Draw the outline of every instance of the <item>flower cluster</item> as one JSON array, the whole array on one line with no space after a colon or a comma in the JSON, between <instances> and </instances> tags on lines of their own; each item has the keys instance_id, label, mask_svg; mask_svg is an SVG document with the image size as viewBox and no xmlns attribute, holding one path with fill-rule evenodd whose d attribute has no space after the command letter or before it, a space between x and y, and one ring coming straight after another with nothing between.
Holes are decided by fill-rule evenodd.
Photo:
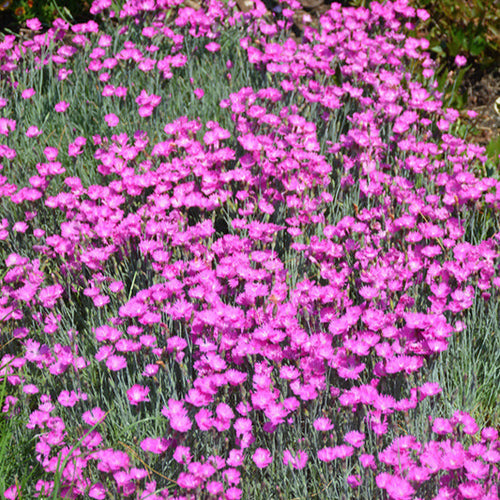
<instances>
[{"instance_id":1,"label":"flower cluster","mask_svg":"<svg viewBox=\"0 0 500 500\"><path fill-rule=\"evenodd\" d=\"M24 41L5 35L0 50L0 91L4 93L0 131L1 260L0 301L1 340L0 379L8 389L0 417L13 426L24 416L24 431L33 431L34 457L41 473L27 494L15 482L3 493L6 498L60 496L64 498L255 498L270 480L297 478L287 493L312 495L335 469L345 492L368 497L411 498L497 498L500 441L493 425L481 428L468 412L440 405L444 388L429 375L456 337L468 329L466 314L476 307L494 315L500 287L500 233L495 225L500 212L500 181L477 174L486 152L453 135L460 114L442 103L426 41L407 36L404 25L427 16L401 0L351 10L334 2L314 27L308 18L300 39L291 29L301 3L290 0L271 13L260 0L245 14L230 2L211 0L197 10L178 0L127 1L117 14L110 0L94 0L90 12L102 20L71 25L58 18L45 34L34 33ZM48 107L41 104L47 70L54 80ZM32 176L19 161L25 157L33 159ZM182 103L175 100L174 84L185 90ZM238 38L238 48L228 50L226 37ZM75 128L51 126L69 120ZM43 112L52 120L31 121ZM40 24L33 20L27 25L37 32ZM410 68L421 67L419 77Z\"/></svg>"}]
</instances>

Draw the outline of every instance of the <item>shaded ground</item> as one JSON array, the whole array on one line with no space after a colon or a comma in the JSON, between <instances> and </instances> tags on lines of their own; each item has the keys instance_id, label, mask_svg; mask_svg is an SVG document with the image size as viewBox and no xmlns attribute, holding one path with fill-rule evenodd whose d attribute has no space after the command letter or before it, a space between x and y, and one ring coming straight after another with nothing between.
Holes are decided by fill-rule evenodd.
<instances>
[{"instance_id":1,"label":"shaded ground","mask_svg":"<svg viewBox=\"0 0 500 500\"><path fill-rule=\"evenodd\" d=\"M500 63L494 71L483 75L475 73L473 67L462 83L462 91L466 92L467 98L467 107L477 112L478 116L473 123L477 131L477 135L471 134L468 139L480 145L487 146L491 141L500 136L500 114L495 109L495 101L500 98Z\"/></svg>"}]
</instances>

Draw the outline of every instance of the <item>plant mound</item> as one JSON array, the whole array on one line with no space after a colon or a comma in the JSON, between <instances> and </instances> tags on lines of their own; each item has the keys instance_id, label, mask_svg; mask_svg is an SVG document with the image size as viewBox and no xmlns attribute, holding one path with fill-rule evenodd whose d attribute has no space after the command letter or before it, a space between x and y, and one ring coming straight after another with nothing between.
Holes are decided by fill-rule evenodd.
<instances>
[{"instance_id":1,"label":"plant mound","mask_svg":"<svg viewBox=\"0 0 500 500\"><path fill-rule=\"evenodd\" d=\"M442 102L426 40L409 37L407 31L429 15L400 0L354 9L333 3L315 26L303 12L301 39L291 30L301 3L289 0L270 11L259 0L245 13L232 2L206 1L199 10L180 0L131 0L115 11L111 0L94 0L90 12L96 19L72 26L58 18L46 33L37 19L30 19L28 40L6 35L0 45L0 263L0 319L1 484L4 498L84 498L191 499L288 498L497 499L499 450L497 396L499 379L500 181L480 175L486 151L457 137L459 113Z\"/></svg>"}]
</instances>

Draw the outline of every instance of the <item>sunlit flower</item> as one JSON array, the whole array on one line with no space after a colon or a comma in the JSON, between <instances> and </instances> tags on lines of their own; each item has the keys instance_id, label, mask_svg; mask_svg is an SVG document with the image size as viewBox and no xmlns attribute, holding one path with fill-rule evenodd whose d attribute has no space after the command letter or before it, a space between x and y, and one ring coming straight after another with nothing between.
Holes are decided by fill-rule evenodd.
<instances>
[{"instance_id":1,"label":"sunlit flower","mask_svg":"<svg viewBox=\"0 0 500 500\"><path fill-rule=\"evenodd\" d=\"M116 355L111 355L106 361L106 365L110 371L118 371L126 367L127 365L126 358L122 356Z\"/></svg>"},{"instance_id":2,"label":"sunlit flower","mask_svg":"<svg viewBox=\"0 0 500 500\"><path fill-rule=\"evenodd\" d=\"M105 115L104 119L109 127L116 127L119 123L120 121L117 115L113 113L111 113L106 115Z\"/></svg>"},{"instance_id":3,"label":"sunlit flower","mask_svg":"<svg viewBox=\"0 0 500 500\"><path fill-rule=\"evenodd\" d=\"M26 132L26 136L30 138L36 137L42 134L44 132L40 130L39 130L37 126L33 125L28 128Z\"/></svg>"},{"instance_id":4,"label":"sunlit flower","mask_svg":"<svg viewBox=\"0 0 500 500\"><path fill-rule=\"evenodd\" d=\"M267 467L272 461L272 457L270 452L266 449L262 448L257 448L252 457L253 460L257 467L262 469Z\"/></svg>"},{"instance_id":5,"label":"sunlit flower","mask_svg":"<svg viewBox=\"0 0 500 500\"><path fill-rule=\"evenodd\" d=\"M69 103L63 100L63 101L58 102L54 107L55 111L60 113L64 113L68 108L69 107Z\"/></svg>"},{"instance_id":6,"label":"sunlit flower","mask_svg":"<svg viewBox=\"0 0 500 500\"><path fill-rule=\"evenodd\" d=\"M29 99L34 96L36 92L35 91L33 88L30 88L25 90L21 93L21 97L24 99Z\"/></svg>"},{"instance_id":7,"label":"sunlit flower","mask_svg":"<svg viewBox=\"0 0 500 500\"><path fill-rule=\"evenodd\" d=\"M283 461L284 465L291 465L295 469L302 469L306 466L308 459L308 455L305 451L299 450L295 452L291 452L290 450L285 450L283 454Z\"/></svg>"},{"instance_id":8,"label":"sunlit flower","mask_svg":"<svg viewBox=\"0 0 500 500\"><path fill-rule=\"evenodd\" d=\"M127 396L131 405L137 405L141 402L145 402L150 401L148 395L150 391L149 387L142 386L135 383L131 388L127 390Z\"/></svg>"}]
</instances>

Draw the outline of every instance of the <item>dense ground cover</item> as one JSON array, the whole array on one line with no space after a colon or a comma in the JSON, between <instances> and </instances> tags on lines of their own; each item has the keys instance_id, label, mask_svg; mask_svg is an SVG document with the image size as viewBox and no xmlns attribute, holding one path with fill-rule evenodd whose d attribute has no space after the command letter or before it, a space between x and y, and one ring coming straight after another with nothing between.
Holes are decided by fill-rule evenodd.
<instances>
[{"instance_id":1,"label":"dense ground cover","mask_svg":"<svg viewBox=\"0 0 500 500\"><path fill-rule=\"evenodd\" d=\"M46 33L34 19L28 40L6 35L0 45L1 223L0 356L0 488L5 498L440 498L498 498L498 441L500 188L498 177L484 177L485 150L456 136L458 113L442 102L427 41L407 35L428 14L399 1L355 9L333 4L316 28L306 26L301 40L289 30L298 3L290 0L272 13L261 3L244 15L229 2L209 1L198 11L178 0L130 1L115 15L109 0L96 0L90 8L95 20L71 26L59 18Z\"/></svg>"}]
</instances>

